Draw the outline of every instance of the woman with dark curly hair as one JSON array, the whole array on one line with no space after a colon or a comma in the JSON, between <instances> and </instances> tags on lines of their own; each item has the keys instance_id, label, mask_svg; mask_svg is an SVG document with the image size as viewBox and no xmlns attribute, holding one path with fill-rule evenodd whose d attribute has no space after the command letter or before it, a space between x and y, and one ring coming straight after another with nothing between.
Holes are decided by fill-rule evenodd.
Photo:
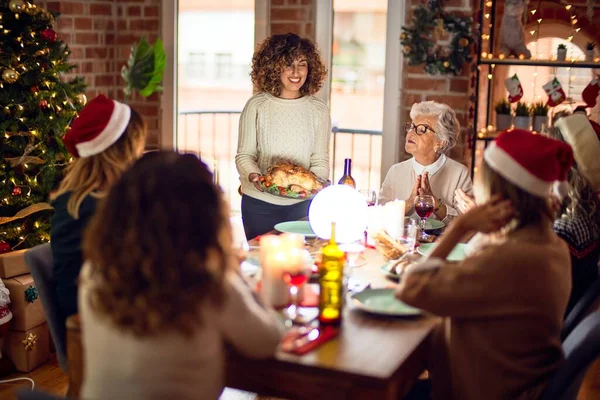
<instances>
[{"instance_id":1,"label":"woman with dark curly hair","mask_svg":"<svg viewBox=\"0 0 600 400\"><path fill-rule=\"evenodd\" d=\"M83 343L86 353L82 397L90 399L217 399L223 388L225 348L226 341L249 357L265 357L274 355L281 333L278 320L258 304L236 269L226 202L220 190L212 182L212 175L204 164L194 156L167 152L145 154L111 189L86 231L83 248L86 261L80 277L79 309L82 323Z\"/></svg>"},{"instance_id":2,"label":"woman with dark curly hair","mask_svg":"<svg viewBox=\"0 0 600 400\"><path fill-rule=\"evenodd\" d=\"M242 198L242 217L247 238L253 238L272 230L277 223L306 217L310 201L305 201L279 197L264 193L258 179L271 166L280 161L288 161L311 171L321 178L327 179L329 175L329 155L330 117L327 105L313 95L321 88L327 72L315 44L294 34L289 33L282 35L273 35L264 41L253 56L251 78L258 93L247 102L240 119L236 165L240 175Z\"/></svg>"}]
</instances>

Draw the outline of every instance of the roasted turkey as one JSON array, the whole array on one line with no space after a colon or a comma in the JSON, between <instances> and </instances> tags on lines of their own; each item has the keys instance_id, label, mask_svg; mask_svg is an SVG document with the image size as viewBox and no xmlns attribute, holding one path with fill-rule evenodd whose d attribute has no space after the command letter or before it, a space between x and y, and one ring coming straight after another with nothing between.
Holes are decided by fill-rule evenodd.
<instances>
[{"instance_id":1,"label":"roasted turkey","mask_svg":"<svg viewBox=\"0 0 600 400\"><path fill-rule=\"evenodd\" d=\"M323 186L318 177L313 173L300 166L295 165L287 162L282 162L268 168L265 178L270 180L274 185L288 188L293 191L299 193L303 191L321 190Z\"/></svg>"}]
</instances>

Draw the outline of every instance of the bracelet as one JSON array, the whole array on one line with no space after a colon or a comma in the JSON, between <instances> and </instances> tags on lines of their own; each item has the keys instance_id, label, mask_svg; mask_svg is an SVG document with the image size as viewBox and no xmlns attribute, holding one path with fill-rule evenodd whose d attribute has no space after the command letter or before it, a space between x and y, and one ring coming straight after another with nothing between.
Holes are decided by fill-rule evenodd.
<instances>
[{"instance_id":1,"label":"bracelet","mask_svg":"<svg viewBox=\"0 0 600 400\"><path fill-rule=\"evenodd\" d=\"M440 210L443 205L442 199L440 198L438 198L437 201L436 208L435 206L434 213L436 213Z\"/></svg>"}]
</instances>

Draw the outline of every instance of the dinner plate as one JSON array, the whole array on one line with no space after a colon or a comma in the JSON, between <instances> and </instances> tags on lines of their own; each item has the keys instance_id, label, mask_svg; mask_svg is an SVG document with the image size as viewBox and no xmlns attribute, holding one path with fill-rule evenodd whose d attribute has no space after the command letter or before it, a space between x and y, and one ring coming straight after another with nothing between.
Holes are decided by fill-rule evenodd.
<instances>
[{"instance_id":1,"label":"dinner plate","mask_svg":"<svg viewBox=\"0 0 600 400\"><path fill-rule=\"evenodd\" d=\"M308 221L290 221L288 222L284 222L277 224L274 228L278 231L284 233L292 233L301 234L308 238L312 238L317 237L312 230Z\"/></svg>"},{"instance_id":2,"label":"dinner plate","mask_svg":"<svg viewBox=\"0 0 600 400\"><path fill-rule=\"evenodd\" d=\"M260 269L260 264L258 260L249 258L244 261L240 264L240 269L243 275L249 277L253 277Z\"/></svg>"},{"instance_id":3,"label":"dinner plate","mask_svg":"<svg viewBox=\"0 0 600 400\"><path fill-rule=\"evenodd\" d=\"M425 226L425 231L433 231L441 229L445 227L445 223L441 221L435 219L429 218L431 219L427 219Z\"/></svg>"},{"instance_id":4,"label":"dinner plate","mask_svg":"<svg viewBox=\"0 0 600 400\"><path fill-rule=\"evenodd\" d=\"M447 258L448 261L462 261L466 257L465 252L467 244L459 243L455 247L450 253ZM437 244L438 243L428 243L426 244L422 244L417 248L417 252L422 255L427 256L431 253Z\"/></svg>"},{"instance_id":5,"label":"dinner plate","mask_svg":"<svg viewBox=\"0 0 600 400\"><path fill-rule=\"evenodd\" d=\"M397 281L399 280L399 277L395 270L396 269L392 270L391 267L393 265L397 262L395 261L391 261L386 263L380 267L381 271L390 279Z\"/></svg>"},{"instance_id":6,"label":"dinner plate","mask_svg":"<svg viewBox=\"0 0 600 400\"><path fill-rule=\"evenodd\" d=\"M414 317L422 314L421 310L410 306L395 298L395 290L390 288L385 289L367 289L361 292L357 292L350 295L350 304L359 309L370 314L403 317Z\"/></svg>"}]
</instances>

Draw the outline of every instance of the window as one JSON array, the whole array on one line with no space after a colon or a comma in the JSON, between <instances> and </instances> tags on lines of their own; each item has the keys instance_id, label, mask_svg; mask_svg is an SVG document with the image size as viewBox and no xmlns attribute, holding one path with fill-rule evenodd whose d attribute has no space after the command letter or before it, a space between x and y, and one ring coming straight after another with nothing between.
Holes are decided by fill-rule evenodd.
<instances>
[{"instance_id":1,"label":"window","mask_svg":"<svg viewBox=\"0 0 600 400\"><path fill-rule=\"evenodd\" d=\"M224 80L233 78L232 71L232 54L228 53L215 53L215 78Z\"/></svg>"},{"instance_id":2,"label":"window","mask_svg":"<svg viewBox=\"0 0 600 400\"><path fill-rule=\"evenodd\" d=\"M204 78L206 75L206 57L205 53L199 52L193 52L189 54L188 71L188 78L193 79Z\"/></svg>"}]
</instances>

